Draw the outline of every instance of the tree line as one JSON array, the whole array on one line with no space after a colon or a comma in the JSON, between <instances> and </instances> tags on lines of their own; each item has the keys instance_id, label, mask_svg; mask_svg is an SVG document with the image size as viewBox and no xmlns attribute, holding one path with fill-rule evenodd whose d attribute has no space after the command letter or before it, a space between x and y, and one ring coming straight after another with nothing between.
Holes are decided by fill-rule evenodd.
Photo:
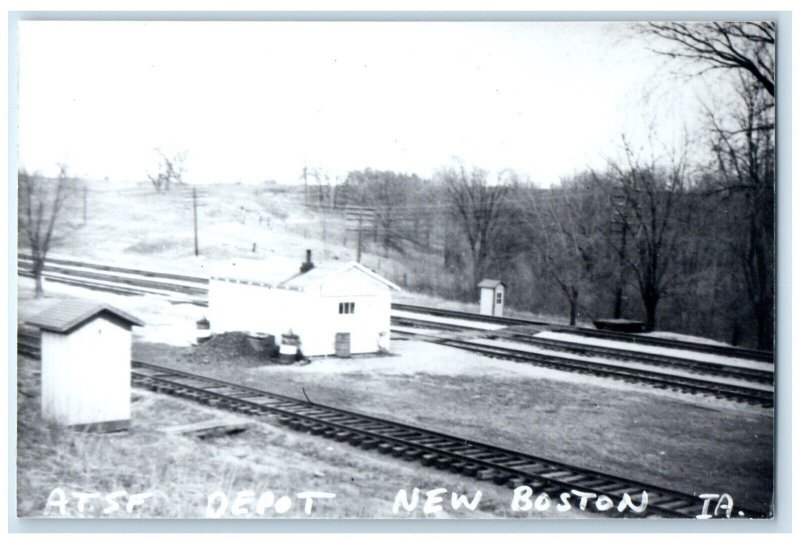
<instances>
[{"instance_id":1,"label":"tree line","mask_svg":"<svg viewBox=\"0 0 800 544\"><path fill-rule=\"evenodd\" d=\"M734 79L735 101L727 108L706 108L705 131L692 142L687 138L679 148L659 150L655 144L621 138L619 155L599 171L588 169L548 188L538 187L517 173L506 171L495 174L458 164L442 169L430 180L396 172L368 170L351 172L336 193L336 205L366 206L375 211L374 238L386 256L391 250L413 257L427 252L452 279L443 290L441 280L432 292L472 300L476 284L484 277L502 278L509 287L509 303L521 309L568 315L570 323L604 317L641 319L649 330L664 328L772 349L774 335L775 225L775 24L768 23L655 23L641 26L640 31L660 39L665 48L656 51L674 59L689 60L708 70L729 70ZM698 145L705 160L689 160ZM418 285L425 287L425 278L417 278Z\"/></svg>"}]
</instances>

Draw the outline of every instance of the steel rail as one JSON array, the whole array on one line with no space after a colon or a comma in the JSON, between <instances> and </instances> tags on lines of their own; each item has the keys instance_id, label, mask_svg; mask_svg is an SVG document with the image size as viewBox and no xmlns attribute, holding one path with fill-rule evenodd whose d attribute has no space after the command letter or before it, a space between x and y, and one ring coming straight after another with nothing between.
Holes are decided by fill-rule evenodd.
<instances>
[{"instance_id":1,"label":"steel rail","mask_svg":"<svg viewBox=\"0 0 800 544\"><path fill-rule=\"evenodd\" d=\"M653 345L677 349L684 349L694 351L755 360L766 362L773 362L773 353L769 351L757 350L745 348L707 344L674 339L661 338L633 333L623 333L563 325L556 325L550 322L517 318L481 315L471 312L448 310L406 304L392 303L393 309L415 313L479 321L483 322L510 325L524 325L545 326L552 331L611 339L647 345Z\"/></svg>"},{"instance_id":2,"label":"steel rail","mask_svg":"<svg viewBox=\"0 0 800 544\"><path fill-rule=\"evenodd\" d=\"M282 395L244 385L135 360L133 372L134 384L159 392L171 394L251 415L276 414L279 422L292 428L357 446L443 469L514 488L526 484L536 493L545 492L555 499L559 493L576 491L606 495L619 503L625 493L632 495L646 491L648 495L647 517L694 517L702 512L702 499L693 495L540 457L407 424ZM739 508L743 517L766 517L767 513Z\"/></svg>"},{"instance_id":3,"label":"steel rail","mask_svg":"<svg viewBox=\"0 0 800 544\"><path fill-rule=\"evenodd\" d=\"M705 380L636 368L621 367L616 365L585 361L509 348L474 343L467 339L445 338L428 334L417 334L403 331L403 334L422 337L428 342L460 349L496 358L564 371L593 375L635 383L641 383L654 386L661 389L671 389L692 394L703 394L743 403L773 407L773 392L750 388L738 385L717 383Z\"/></svg>"},{"instance_id":4,"label":"steel rail","mask_svg":"<svg viewBox=\"0 0 800 544\"><path fill-rule=\"evenodd\" d=\"M552 350L591 356L599 355L619 360L653 364L660 367L669 367L718 376L738 378L762 384L774 384L774 375L772 371L734 366L726 364L644 352L545 338L536 337L534 333L511 329L485 330L449 323L439 323L405 317L393 317L391 321L397 325L457 332L475 332L479 330L484 334L479 338L501 338Z\"/></svg>"},{"instance_id":5,"label":"steel rail","mask_svg":"<svg viewBox=\"0 0 800 544\"><path fill-rule=\"evenodd\" d=\"M196 276L159 271L137 269L112 265L52 257L47 257L46 264L51 263L114 272L123 273L155 278L169 279L202 285L208 285L208 278ZM22 261L32 262L32 256L26 254L20 253L17 258Z\"/></svg>"},{"instance_id":6,"label":"steel rail","mask_svg":"<svg viewBox=\"0 0 800 544\"><path fill-rule=\"evenodd\" d=\"M540 354L509 348L480 345L464 340L456 339L428 340L433 343L454 347L498 358L513 360L540 366L602 376L651 384L665 388L677 388L693 394L701 393L736 401L773 407L773 392L756 389L730 384L714 383L706 380L649 371L636 368L626 368L608 364L582 361L550 355Z\"/></svg>"}]
</instances>

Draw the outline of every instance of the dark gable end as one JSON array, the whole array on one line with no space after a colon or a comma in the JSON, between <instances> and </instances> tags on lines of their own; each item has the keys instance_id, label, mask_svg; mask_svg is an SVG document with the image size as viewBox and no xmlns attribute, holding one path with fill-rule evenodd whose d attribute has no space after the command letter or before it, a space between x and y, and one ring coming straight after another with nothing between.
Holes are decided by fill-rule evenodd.
<instances>
[{"instance_id":1,"label":"dark gable end","mask_svg":"<svg viewBox=\"0 0 800 544\"><path fill-rule=\"evenodd\" d=\"M128 330L135 326L143 326L144 322L132 315L108 304L79 299L69 299L55 305L28 320L28 324L39 328L44 331L67 334L81 327L95 318L101 316Z\"/></svg>"}]
</instances>

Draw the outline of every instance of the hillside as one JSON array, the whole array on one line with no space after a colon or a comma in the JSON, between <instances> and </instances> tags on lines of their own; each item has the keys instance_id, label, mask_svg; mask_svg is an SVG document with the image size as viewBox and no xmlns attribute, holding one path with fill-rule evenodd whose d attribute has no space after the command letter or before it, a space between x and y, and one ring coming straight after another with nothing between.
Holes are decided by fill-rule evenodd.
<instances>
[{"instance_id":1,"label":"hillside","mask_svg":"<svg viewBox=\"0 0 800 544\"><path fill-rule=\"evenodd\" d=\"M197 186L199 257L194 255L192 186L176 186L167 192L157 193L149 183L115 183L94 181L86 183L86 223L84 217L83 195L80 191L72 197L64 214L60 229L63 234L54 244L50 253L135 267L177 271L195 275L206 275L209 264L233 258L267 259L272 257L294 259L300 264L307 248L312 250L314 260L355 260L357 255L357 234L341 213L309 209L303 205L303 188L272 185L219 184ZM477 303L468 303L444 299L433 294L453 291L451 286L464 280L443 270L441 255L411 249L402 254L393 249L386 251L373 241L369 233L364 233L361 263L405 288L394 300L411 303L434 304L444 308L477 311ZM518 308L510 314L566 322L558 316L541 315ZM24 240L20 240L20 251L25 251Z\"/></svg>"}]
</instances>

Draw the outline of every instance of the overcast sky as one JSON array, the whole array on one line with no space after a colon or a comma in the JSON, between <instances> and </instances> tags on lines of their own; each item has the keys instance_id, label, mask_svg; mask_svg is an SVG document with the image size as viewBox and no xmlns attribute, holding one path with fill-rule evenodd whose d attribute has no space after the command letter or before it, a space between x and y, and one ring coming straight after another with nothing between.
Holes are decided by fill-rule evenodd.
<instances>
[{"instance_id":1,"label":"overcast sky","mask_svg":"<svg viewBox=\"0 0 800 544\"><path fill-rule=\"evenodd\" d=\"M388 169L428 176L455 158L496 172L509 167L545 186L588 166L601 166L605 158L618 152L622 132L640 139L653 122L666 142L684 125L695 126L702 86L685 84L665 70L665 59L652 54L625 24L577 23L104 22L24 22L20 24L19 148L21 165L31 170L54 171L56 163L66 163L73 174L98 179L142 180L157 168L156 147L170 155L185 150L187 182L297 180L305 163L342 179L348 171L363 168Z\"/></svg>"}]
</instances>

